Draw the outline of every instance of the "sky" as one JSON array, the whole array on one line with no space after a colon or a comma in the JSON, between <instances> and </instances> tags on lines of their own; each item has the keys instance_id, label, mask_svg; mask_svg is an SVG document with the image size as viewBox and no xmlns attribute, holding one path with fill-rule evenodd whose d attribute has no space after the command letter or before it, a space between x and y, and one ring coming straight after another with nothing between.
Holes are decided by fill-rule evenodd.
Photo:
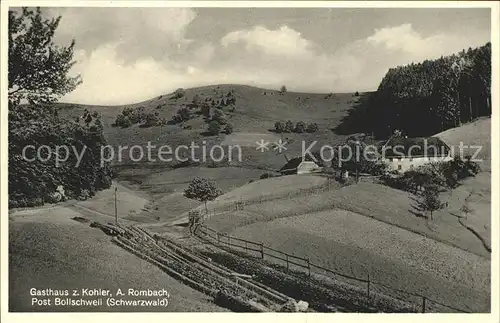
<instances>
[{"instance_id":1,"label":"sky","mask_svg":"<svg viewBox=\"0 0 500 323\"><path fill-rule=\"evenodd\" d=\"M451 9L305 8L72 8L45 8L44 13L50 17L63 16L54 38L57 44L66 45L74 38L76 42L74 58L76 63L70 73L82 75L83 82L77 89L63 98L65 102L112 105L138 102L182 88L214 84L236 83L276 89L285 84L289 91L330 93L375 90L389 68L435 58L469 48L483 45L490 40L490 10L473 8Z\"/></svg>"}]
</instances>

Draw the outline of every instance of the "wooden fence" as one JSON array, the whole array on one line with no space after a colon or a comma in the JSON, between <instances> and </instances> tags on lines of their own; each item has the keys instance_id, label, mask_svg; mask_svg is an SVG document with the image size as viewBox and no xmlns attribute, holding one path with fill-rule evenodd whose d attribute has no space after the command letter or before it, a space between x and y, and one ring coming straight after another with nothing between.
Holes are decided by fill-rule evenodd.
<instances>
[{"instance_id":1,"label":"wooden fence","mask_svg":"<svg viewBox=\"0 0 500 323\"><path fill-rule=\"evenodd\" d=\"M210 228L203 224L200 224L195 232L203 234L204 237L212 239L211 242L244 251L250 255L264 260L266 257L281 261L286 270L290 270L291 266L306 272L310 278L312 272L322 273L334 279L342 278L354 281L364 286L367 296L376 289L380 292L381 289L386 291L381 293L406 302L414 303L418 301L422 313L429 312L429 309L436 306L462 313L469 313L469 311L461 309L432 300L423 295L409 292L399 289L371 280L369 274L362 278L349 275L312 263L309 258L301 257L278 250L265 245L261 241L260 243L228 235Z\"/></svg>"},{"instance_id":2,"label":"wooden fence","mask_svg":"<svg viewBox=\"0 0 500 323\"><path fill-rule=\"evenodd\" d=\"M229 202L225 205L221 206L212 208L209 212L208 216L213 215L234 211L243 210L245 206L260 204L272 201L284 199L292 199L296 197L302 196L306 196L326 192L339 187L340 183L328 179L326 183L306 188L299 189L283 194L268 195L264 195L243 200L233 202Z\"/></svg>"}]
</instances>

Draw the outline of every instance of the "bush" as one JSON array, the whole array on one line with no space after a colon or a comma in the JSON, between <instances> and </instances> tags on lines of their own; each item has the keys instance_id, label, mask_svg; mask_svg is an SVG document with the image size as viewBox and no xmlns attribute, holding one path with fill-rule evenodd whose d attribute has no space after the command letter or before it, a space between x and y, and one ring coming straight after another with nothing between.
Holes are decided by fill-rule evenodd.
<instances>
[{"instance_id":1,"label":"bush","mask_svg":"<svg viewBox=\"0 0 500 323\"><path fill-rule=\"evenodd\" d=\"M174 97L175 99L179 99L185 96L185 90L182 88L178 88L174 93Z\"/></svg>"},{"instance_id":2,"label":"bush","mask_svg":"<svg viewBox=\"0 0 500 323\"><path fill-rule=\"evenodd\" d=\"M283 122L277 121L275 124L275 130L277 133L281 133L284 132L285 128L285 124Z\"/></svg>"},{"instance_id":3,"label":"bush","mask_svg":"<svg viewBox=\"0 0 500 323\"><path fill-rule=\"evenodd\" d=\"M188 108L184 107L180 109L179 109L173 117L172 120L175 123L181 123L185 121L187 121L191 119L191 112Z\"/></svg>"},{"instance_id":4,"label":"bush","mask_svg":"<svg viewBox=\"0 0 500 323\"><path fill-rule=\"evenodd\" d=\"M228 123L229 124L226 124L224 128L224 132L227 134L231 134L233 131L233 127L232 125Z\"/></svg>"},{"instance_id":5,"label":"bush","mask_svg":"<svg viewBox=\"0 0 500 323\"><path fill-rule=\"evenodd\" d=\"M284 133L285 132L290 133L294 131L294 125L292 121L288 120L285 125Z\"/></svg>"},{"instance_id":6,"label":"bush","mask_svg":"<svg viewBox=\"0 0 500 323\"><path fill-rule=\"evenodd\" d=\"M133 124L129 118L128 116L121 116L121 118L118 118L117 116L117 120L115 122L119 127L123 128L127 128L133 125Z\"/></svg>"},{"instance_id":7,"label":"bush","mask_svg":"<svg viewBox=\"0 0 500 323\"><path fill-rule=\"evenodd\" d=\"M213 114L212 119L213 120L217 122L222 125L226 124L227 122L227 120L225 114L220 110L215 110Z\"/></svg>"},{"instance_id":8,"label":"bush","mask_svg":"<svg viewBox=\"0 0 500 323\"><path fill-rule=\"evenodd\" d=\"M306 128L306 124L302 121L298 121L296 125L294 131L297 133L301 133L305 132Z\"/></svg>"},{"instance_id":9,"label":"bush","mask_svg":"<svg viewBox=\"0 0 500 323\"><path fill-rule=\"evenodd\" d=\"M287 92L287 89L285 85L282 85L280 89L280 94L283 94Z\"/></svg>"},{"instance_id":10,"label":"bush","mask_svg":"<svg viewBox=\"0 0 500 323\"><path fill-rule=\"evenodd\" d=\"M359 92L357 90L354 95L354 96L358 97L356 96L359 96Z\"/></svg>"},{"instance_id":11,"label":"bush","mask_svg":"<svg viewBox=\"0 0 500 323\"><path fill-rule=\"evenodd\" d=\"M308 124L307 127L306 131L309 133L313 133L318 131L319 130L319 126L315 123L310 123L312 124Z\"/></svg>"},{"instance_id":12,"label":"bush","mask_svg":"<svg viewBox=\"0 0 500 323\"><path fill-rule=\"evenodd\" d=\"M216 121L214 120L209 123L208 130L207 130L210 135L216 135L220 133L221 127L219 123Z\"/></svg>"},{"instance_id":13,"label":"bush","mask_svg":"<svg viewBox=\"0 0 500 323\"><path fill-rule=\"evenodd\" d=\"M445 163L441 164L441 170L443 174L446 179L447 186L451 188L457 187L464 178L473 177L480 172L480 168L478 164L470 160L470 157L466 157L466 160L462 160L457 155L452 161Z\"/></svg>"},{"instance_id":14,"label":"bush","mask_svg":"<svg viewBox=\"0 0 500 323\"><path fill-rule=\"evenodd\" d=\"M211 115L211 110L210 106L206 103L205 103L201 105L200 110L201 114L206 118L209 119Z\"/></svg>"},{"instance_id":15,"label":"bush","mask_svg":"<svg viewBox=\"0 0 500 323\"><path fill-rule=\"evenodd\" d=\"M81 200L86 200L91 197L89 190L85 189L83 189L80 193L78 199Z\"/></svg>"},{"instance_id":16,"label":"bush","mask_svg":"<svg viewBox=\"0 0 500 323\"><path fill-rule=\"evenodd\" d=\"M156 126L161 124L161 121L159 117L159 113L157 111L154 113L150 113L146 114L145 118L145 122L142 124L147 127Z\"/></svg>"},{"instance_id":17,"label":"bush","mask_svg":"<svg viewBox=\"0 0 500 323\"><path fill-rule=\"evenodd\" d=\"M121 114L118 115L113 126L118 126L122 128L130 127L131 125L145 122L146 117L145 108L146 107L141 107L135 108L127 107L122 110Z\"/></svg>"}]
</instances>

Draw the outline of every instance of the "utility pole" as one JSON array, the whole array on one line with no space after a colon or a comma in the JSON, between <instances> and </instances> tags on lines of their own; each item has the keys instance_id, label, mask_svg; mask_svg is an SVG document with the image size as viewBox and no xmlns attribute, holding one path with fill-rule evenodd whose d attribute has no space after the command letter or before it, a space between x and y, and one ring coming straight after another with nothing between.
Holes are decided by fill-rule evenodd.
<instances>
[{"instance_id":1,"label":"utility pole","mask_svg":"<svg viewBox=\"0 0 500 323\"><path fill-rule=\"evenodd\" d=\"M115 224L118 225L117 207L117 187L115 186L114 194L115 208Z\"/></svg>"}]
</instances>

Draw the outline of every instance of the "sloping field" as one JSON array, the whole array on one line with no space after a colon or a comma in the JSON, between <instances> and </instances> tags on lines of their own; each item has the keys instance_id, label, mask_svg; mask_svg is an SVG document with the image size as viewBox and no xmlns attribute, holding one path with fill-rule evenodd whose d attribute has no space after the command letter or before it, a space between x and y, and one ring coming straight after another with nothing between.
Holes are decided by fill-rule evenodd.
<instances>
[{"instance_id":1,"label":"sloping field","mask_svg":"<svg viewBox=\"0 0 500 323\"><path fill-rule=\"evenodd\" d=\"M327 178L317 175L306 174L302 175L293 175L276 177L259 180L240 187L220 196L213 201L208 202L207 206L210 212L241 201L265 199L278 199L297 192L297 191L311 189L323 186L327 183ZM224 214L217 214L214 218L225 218ZM204 210L204 205L200 205L197 209ZM280 203L280 200L273 203ZM267 202L267 204L274 202ZM220 220L223 222L226 220Z\"/></svg>"},{"instance_id":2,"label":"sloping field","mask_svg":"<svg viewBox=\"0 0 500 323\"><path fill-rule=\"evenodd\" d=\"M176 312L197 311L225 311L211 302L208 297L173 279L157 267L143 260L111 243L110 237L97 228L91 228L88 223L79 223L69 218L82 215L67 208L54 208L40 213L32 212L24 216L19 214L11 217L9 225L9 311L149 311L172 311ZM82 307L64 308L52 306L44 307L31 306L30 288L74 289L89 288L98 288L109 289L114 293L118 287L125 291L129 288L143 289L167 289L170 294L169 305L165 308L143 307ZM100 221L107 222L109 218L105 217Z\"/></svg>"},{"instance_id":3,"label":"sloping field","mask_svg":"<svg viewBox=\"0 0 500 323\"><path fill-rule=\"evenodd\" d=\"M460 145L463 145L464 157L468 155L474 155L478 149L478 148L472 146L481 146L478 155L474 158L485 160L479 164L484 170L489 171L491 166L491 118L487 117L482 117L473 122L464 125L459 127L453 128L437 134L433 136L440 138L452 148L453 148L455 154L460 154Z\"/></svg>"},{"instance_id":4,"label":"sloping field","mask_svg":"<svg viewBox=\"0 0 500 323\"><path fill-rule=\"evenodd\" d=\"M300 196L289 199L283 199L246 206L243 211L231 212L213 216L206 220L207 225L216 229L228 232L240 226L261 221L267 221L281 218L334 209L342 209L350 211L385 222L458 247L485 257L490 257L490 253L485 248L481 240L469 230L459 223L457 217L449 213L450 209L446 209L434 212L433 220L428 220L417 213L412 206L415 202L415 198L409 193L391 188L380 184L359 182L360 183L318 194ZM454 211L457 207L458 200L451 200L450 207ZM446 202L446 195L442 198ZM244 190L246 186L239 189Z\"/></svg>"},{"instance_id":5,"label":"sloping field","mask_svg":"<svg viewBox=\"0 0 500 323\"><path fill-rule=\"evenodd\" d=\"M196 177L201 177L210 179L215 181L220 189L224 192L228 192L241 186L246 184L251 180L256 180L265 171L238 167L222 167L218 168L196 167L187 167L175 169L152 169L140 168L136 169L132 168L121 171L117 179L123 182L137 191L149 196L150 202L146 207L148 216L156 221L167 220L177 217L193 208L201 204L200 202L183 197L183 192L188 186L190 181Z\"/></svg>"},{"instance_id":6,"label":"sloping field","mask_svg":"<svg viewBox=\"0 0 500 323\"><path fill-rule=\"evenodd\" d=\"M296 144L288 150L289 156L294 157L300 155L300 142L318 140L326 144L332 144L342 137L332 132L359 98L349 93L331 95L289 92L281 94L277 91L241 85L226 84L186 89L184 97L177 99L170 93L143 102L122 106L86 106L66 103L58 105L61 116L72 120L82 115L84 110L96 111L101 114L104 128L104 135L109 144L115 147L114 164L126 164L130 162L130 150L125 150L119 154L117 147L139 145L145 149L149 141L152 146L168 145L174 149L180 145L190 145L193 141L200 145L204 140L207 147L224 142L228 144L234 141L244 142L248 149L244 153L244 161L237 166L279 169L286 161L271 150L264 153L256 152L254 144L247 139L235 134L226 139L226 135L207 136L206 131L208 126L200 115L193 112L193 118L182 125L167 125L160 127L141 128L137 125L127 128L111 127L117 116L126 107L144 107L146 112L158 112L160 117L170 120L176 111L191 104L194 97L198 96L202 102L213 99L218 101L232 91L236 101L233 111L226 107L222 108L235 133L257 133L268 134L267 138L275 138L277 135L268 131L274 129L275 122L291 120L294 124L299 121L318 124L320 130L313 134L287 134L288 137L293 138ZM175 163L167 163L170 167ZM201 157L199 151L196 157ZM158 163L158 158L153 156Z\"/></svg>"},{"instance_id":7,"label":"sloping field","mask_svg":"<svg viewBox=\"0 0 500 323\"><path fill-rule=\"evenodd\" d=\"M482 241L486 248L491 249L491 173L485 172L477 175L476 177L467 179L461 186L451 191L448 199L449 203L448 209L450 214L455 215L459 220L462 225L470 230ZM464 207L469 211L464 212Z\"/></svg>"},{"instance_id":8,"label":"sloping field","mask_svg":"<svg viewBox=\"0 0 500 323\"><path fill-rule=\"evenodd\" d=\"M106 190L97 192L95 196L88 200L76 202L76 205L85 207L86 208L106 214L112 217L115 217L115 188L117 188L116 201L117 199L117 211L120 218L126 218L130 216L139 216L143 215L142 218L145 218L144 211L145 206L150 202L145 195L127 188L115 182L112 187Z\"/></svg>"},{"instance_id":9,"label":"sloping field","mask_svg":"<svg viewBox=\"0 0 500 323\"><path fill-rule=\"evenodd\" d=\"M227 135L221 145L234 146L238 145L241 146L247 146L256 148L256 142L261 142L259 141L263 140L271 143L276 142L281 138L278 134L270 133L259 133L237 132L239 133L234 133Z\"/></svg>"},{"instance_id":10,"label":"sloping field","mask_svg":"<svg viewBox=\"0 0 500 323\"><path fill-rule=\"evenodd\" d=\"M397 288L425 295L432 299L457 307L474 311L489 311L489 273L490 261L462 250L385 223L352 212L341 210L330 210L305 215L283 218L268 222L259 222L234 229L232 235L255 241L263 241L267 246L303 257L309 257L313 263L319 264L347 274L364 278L369 271L371 280Z\"/></svg>"}]
</instances>

